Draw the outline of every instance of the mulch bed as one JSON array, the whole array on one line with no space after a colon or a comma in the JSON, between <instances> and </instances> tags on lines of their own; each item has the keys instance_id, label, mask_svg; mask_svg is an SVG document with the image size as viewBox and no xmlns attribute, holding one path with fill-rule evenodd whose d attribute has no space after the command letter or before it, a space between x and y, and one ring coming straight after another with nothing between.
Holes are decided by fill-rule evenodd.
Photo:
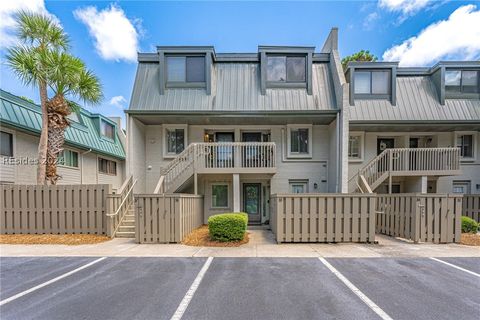
<instances>
[{"instance_id":1,"label":"mulch bed","mask_svg":"<svg viewBox=\"0 0 480 320\"><path fill-rule=\"evenodd\" d=\"M45 234L40 235L20 234L14 234L12 235L0 235L0 244L45 244L76 245L95 244L100 243L111 240L110 238L104 235L78 234L59 235Z\"/></svg>"},{"instance_id":2,"label":"mulch bed","mask_svg":"<svg viewBox=\"0 0 480 320\"><path fill-rule=\"evenodd\" d=\"M249 242L249 235L247 231L245 234L244 239L240 241L230 242L223 242L215 241L211 240L209 234L207 225L204 225L194 230L190 234L186 236L182 242L182 244L190 246L207 247L238 247Z\"/></svg>"},{"instance_id":3,"label":"mulch bed","mask_svg":"<svg viewBox=\"0 0 480 320\"><path fill-rule=\"evenodd\" d=\"M480 246L480 235L479 233L473 234L475 233L462 233L461 236L461 244L465 245L474 246Z\"/></svg>"}]
</instances>

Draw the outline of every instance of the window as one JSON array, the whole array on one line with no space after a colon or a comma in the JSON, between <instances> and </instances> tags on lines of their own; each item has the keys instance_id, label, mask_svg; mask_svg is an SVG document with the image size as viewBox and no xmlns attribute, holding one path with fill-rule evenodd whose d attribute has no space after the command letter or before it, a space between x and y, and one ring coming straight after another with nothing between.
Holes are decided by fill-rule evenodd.
<instances>
[{"instance_id":1,"label":"window","mask_svg":"<svg viewBox=\"0 0 480 320\"><path fill-rule=\"evenodd\" d=\"M105 137L109 138L113 140L114 138L114 126L103 120L101 122L101 135Z\"/></svg>"},{"instance_id":2,"label":"window","mask_svg":"<svg viewBox=\"0 0 480 320\"><path fill-rule=\"evenodd\" d=\"M309 129L293 129L290 131L291 137L291 145L290 149L291 153L307 154L309 153L308 146L309 133Z\"/></svg>"},{"instance_id":3,"label":"window","mask_svg":"<svg viewBox=\"0 0 480 320\"><path fill-rule=\"evenodd\" d=\"M205 74L205 57L201 56L172 56L166 57L167 73L167 82L188 83L198 83L206 81Z\"/></svg>"},{"instance_id":4,"label":"window","mask_svg":"<svg viewBox=\"0 0 480 320\"><path fill-rule=\"evenodd\" d=\"M183 129L166 129L167 149L167 153L172 154L178 154L182 152L184 150L185 146L185 130Z\"/></svg>"},{"instance_id":5,"label":"window","mask_svg":"<svg viewBox=\"0 0 480 320\"><path fill-rule=\"evenodd\" d=\"M0 148L0 155L3 156L12 157L13 155L13 135L9 133L1 131L0 130L1 135Z\"/></svg>"},{"instance_id":6,"label":"window","mask_svg":"<svg viewBox=\"0 0 480 320\"><path fill-rule=\"evenodd\" d=\"M464 194L469 194L470 192L470 181L453 181L452 191L453 193Z\"/></svg>"},{"instance_id":7,"label":"window","mask_svg":"<svg viewBox=\"0 0 480 320\"><path fill-rule=\"evenodd\" d=\"M74 151L65 149L61 152L58 157L58 164L61 165L71 167L78 168L78 153Z\"/></svg>"},{"instance_id":8,"label":"window","mask_svg":"<svg viewBox=\"0 0 480 320\"><path fill-rule=\"evenodd\" d=\"M479 93L479 71L472 71L450 70L445 72L445 89L447 93Z\"/></svg>"},{"instance_id":9,"label":"window","mask_svg":"<svg viewBox=\"0 0 480 320\"><path fill-rule=\"evenodd\" d=\"M308 180L290 180L289 182L290 192L293 193L308 193Z\"/></svg>"},{"instance_id":10,"label":"window","mask_svg":"<svg viewBox=\"0 0 480 320\"><path fill-rule=\"evenodd\" d=\"M216 185L212 185L212 207L215 208L224 208L228 207L228 185L226 184L214 184Z\"/></svg>"},{"instance_id":11,"label":"window","mask_svg":"<svg viewBox=\"0 0 480 320\"><path fill-rule=\"evenodd\" d=\"M290 56L280 56L272 55L267 57L267 81L270 82L302 83L306 82L306 57Z\"/></svg>"},{"instance_id":12,"label":"window","mask_svg":"<svg viewBox=\"0 0 480 320\"><path fill-rule=\"evenodd\" d=\"M362 159L362 135L358 134L353 134L349 136L348 155L349 159L357 160Z\"/></svg>"},{"instance_id":13,"label":"window","mask_svg":"<svg viewBox=\"0 0 480 320\"><path fill-rule=\"evenodd\" d=\"M77 112L73 112L71 113L66 117L70 120L74 122L81 123L80 120L79 116Z\"/></svg>"},{"instance_id":14,"label":"window","mask_svg":"<svg viewBox=\"0 0 480 320\"><path fill-rule=\"evenodd\" d=\"M117 171L117 169L116 162L114 161L101 158L98 159L99 165L99 172L102 173L112 175L116 175Z\"/></svg>"},{"instance_id":15,"label":"window","mask_svg":"<svg viewBox=\"0 0 480 320\"><path fill-rule=\"evenodd\" d=\"M389 71L380 70L378 71L355 71L354 76L354 84L355 94L378 95L388 95L390 92L390 85L389 83L390 79L390 75Z\"/></svg>"},{"instance_id":16,"label":"window","mask_svg":"<svg viewBox=\"0 0 480 320\"><path fill-rule=\"evenodd\" d=\"M457 135L456 142L456 146L460 148L460 154L462 158L474 158L474 138L473 134L460 134L462 135Z\"/></svg>"}]
</instances>

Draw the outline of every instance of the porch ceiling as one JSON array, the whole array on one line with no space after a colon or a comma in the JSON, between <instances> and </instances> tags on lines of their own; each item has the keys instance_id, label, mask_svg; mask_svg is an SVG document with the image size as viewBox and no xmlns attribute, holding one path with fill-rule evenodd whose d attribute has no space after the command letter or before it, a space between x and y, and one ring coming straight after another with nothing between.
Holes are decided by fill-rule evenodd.
<instances>
[{"instance_id":1,"label":"porch ceiling","mask_svg":"<svg viewBox=\"0 0 480 320\"><path fill-rule=\"evenodd\" d=\"M319 112L297 112L273 113L227 113L223 112L219 113L215 113L201 112L202 113L191 112L182 114L156 113L134 113L130 112L129 115L134 117L146 125L165 124L172 124L185 123L193 125L222 125L226 124L233 125L273 125L296 124L314 124L323 125L331 123L336 117L337 111Z\"/></svg>"}]
</instances>

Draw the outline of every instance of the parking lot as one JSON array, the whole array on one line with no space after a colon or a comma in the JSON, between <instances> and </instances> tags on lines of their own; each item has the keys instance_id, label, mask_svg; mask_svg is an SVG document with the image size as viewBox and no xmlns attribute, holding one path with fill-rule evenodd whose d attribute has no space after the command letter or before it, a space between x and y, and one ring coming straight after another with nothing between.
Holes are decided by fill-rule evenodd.
<instances>
[{"instance_id":1,"label":"parking lot","mask_svg":"<svg viewBox=\"0 0 480 320\"><path fill-rule=\"evenodd\" d=\"M437 260L426 258L199 258L48 257L1 257L1 275L0 318L5 319L172 319L297 319L478 319L480 307L480 258L441 258Z\"/></svg>"}]
</instances>

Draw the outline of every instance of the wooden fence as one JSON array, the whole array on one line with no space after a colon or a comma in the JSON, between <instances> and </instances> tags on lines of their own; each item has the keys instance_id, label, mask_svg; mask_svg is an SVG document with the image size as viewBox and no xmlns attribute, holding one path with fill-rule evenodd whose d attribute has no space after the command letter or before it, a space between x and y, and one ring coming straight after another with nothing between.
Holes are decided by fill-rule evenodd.
<instances>
[{"instance_id":1,"label":"wooden fence","mask_svg":"<svg viewBox=\"0 0 480 320\"><path fill-rule=\"evenodd\" d=\"M188 194L150 194L146 195L135 195L135 200L134 204L136 219L136 241L139 243L180 243L186 235L202 224L203 220L203 196L192 195Z\"/></svg>"},{"instance_id":2,"label":"wooden fence","mask_svg":"<svg viewBox=\"0 0 480 320\"><path fill-rule=\"evenodd\" d=\"M278 242L375 242L375 222L376 194L278 194L272 196L270 200L271 215L271 226Z\"/></svg>"},{"instance_id":3,"label":"wooden fence","mask_svg":"<svg viewBox=\"0 0 480 320\"><path fill-rule=\"evenodd\" d=\"M465 194L463 198L463 207L462 211L463 211L462 215L467 216L475 220L480 223L480 194Z\"/></svg>"},{"instance_id":4,"label":"wooden fence","mask_svg":"<svg viewBox=\"0 0 480 320\"><path fill-rule=\"evenodd\" d=\"M54 186L36 185L0 185L0 234L106 234L106 197L111 191L111 185L101 185L58 185Z\"/></svg>"},{"instance_id":5,"label":"wooden fence","mask_svg":"<svg viewBox=\"0 0 480 320\"><path fill-rule=\"evenodd\" d=\"M462 195L444 194L421 194L386 194L378 195L377 204L376 231L381 234L408 239L417 242L449 243L460 241L461 229L462 199Z\"/></svg>"}]
</instances>

